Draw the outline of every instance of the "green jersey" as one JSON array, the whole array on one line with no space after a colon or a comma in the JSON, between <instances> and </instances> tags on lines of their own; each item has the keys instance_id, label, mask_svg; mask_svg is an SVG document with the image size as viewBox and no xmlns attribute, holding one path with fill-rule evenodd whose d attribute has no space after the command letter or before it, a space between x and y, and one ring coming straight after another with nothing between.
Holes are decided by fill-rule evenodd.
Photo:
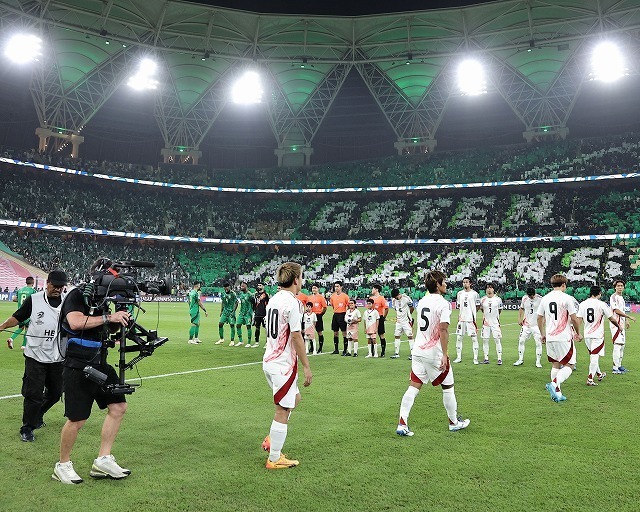
<instances>
[{"instance_id":1,"label":"green jersey","mask_svg":"<svg viewBox=\"0 0 640 512\"><path fill-rule=\"evenodd\" d=\"M29 286L26 286L18 290L17 295L17 301L18 307L21 307L24 303L27 297L28 297L37 291L33 288Z\"/></svg>"},{"instance_id":2,"label":"green jersey","mask_svg":"<svg viewBox=\"0 0 640 512\"><path fill-rule=\"evenodd\" d=\"M223 291L221 296L222 302L222 313L232 314L235 310L237 304L238 298L234 291L227 292Z\"/></svg>"},{"instance_id":3,"label":"green jersey","mask_svg":"<svg viewBox=\"0 0 640 512\"><path fill-rule=\"evenodd\" d=\"M188 296L188 305L190 310L197 310L199 307L201 292L198 290L193 289L189 291Z\"/></svg>"},{"instance_id":4,"label":"green jersey","mask_svg":"<svg viewBox=\"0 0 640 512\"><path fill-rule=\"evenodd\" d=\"M238 294L238 299L240 303L240 316L248 315L252 315L253 311L253 295L248 291L245 292L241 291Z\"/></svg>"}]
</instances>

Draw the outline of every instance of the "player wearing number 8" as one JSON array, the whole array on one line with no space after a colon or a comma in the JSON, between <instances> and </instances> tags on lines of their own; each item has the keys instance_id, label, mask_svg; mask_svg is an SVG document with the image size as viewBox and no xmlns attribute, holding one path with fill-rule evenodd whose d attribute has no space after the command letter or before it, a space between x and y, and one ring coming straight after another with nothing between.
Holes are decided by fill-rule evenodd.
<instances>
[{"instance_id":1,"label":"player wearing number 8","mask_svg":"<svg viewBox=\"0 0 640 512\"><path fill-rule=\"evenodd\" d=\"M443 393L443 403L449 419L449 431L456 431L466 428L471 423L469 419L462 419L457 417L457 403L454 391L454 382L453 371L447 354L449 338L448 331L451 313L451 305L443 296L447 289L444 273L437 271L430 271L425 278L425 283L429 293L418 302L417 309L417 316L418 328L412 352L412 363L409 386L402 399L400 407L400 415L396 432L400 436L413 436L413 432L408 427L408 417L417 395L424 383L431 382L433 386L441 385Z\"/></svg>"},{"instance_id":2,"label":"player wearing number 8","mask_svg":"<svg viewBox=\"0 0 640 512\"><path fill-rule=\"evenodd\" d=\"M301 398L297 383L298 361L302 364L305 378L304 387L311 385L312 375L301 331L301 322L303 313L302 304L295 296L301 290L302 272L300 264L289 262L281 265L278 269L276 276L280 289L269 301L266 311L266 323L267 337L266 348L263 360L263 368L268 384L272 389L275 412L269 435L263 442L263 448L271 453L265 465L267 469L282 469L298 466L298 460L290 460L280 453L286 439L290 413L298 404Z\"/></svg>"}]
</instances>

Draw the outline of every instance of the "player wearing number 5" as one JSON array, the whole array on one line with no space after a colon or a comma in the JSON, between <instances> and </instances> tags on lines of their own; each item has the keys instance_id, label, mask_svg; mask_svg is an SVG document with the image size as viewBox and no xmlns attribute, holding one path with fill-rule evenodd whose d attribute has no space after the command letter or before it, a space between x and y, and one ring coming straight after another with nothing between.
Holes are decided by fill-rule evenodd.
<instances>
[{"instance_id":1,"label":"player wearing number 5","mask_svg":"<svg viewBox=\"0 0 640 512\"><path fill-rule=\"evenodd\" d=\"M576 351L574 341L574 333L571 329L572 324L575 331L575 340L581 340L578 320L576 315L577 311L576 301L566 293L567 283L567 278L559 273L551 277L551 283L553 290L543 297L540 302L537 321L541 334L541 342L546 345L548 359L552 364L551 381L545 386L553 401L558 402L567 400L561 391L561 384L571 376L576 360Z\"/></svg>"},{"instance_id":2,"label":"player wearing number 5","mask_svg":"<svg viewBox=\"0 0 640 512\"><path fill-rule=\"evenodd\" d=\"M295 467L300 463L296 460L289 460L281 453L287 434L290 413L298 404L301 398L297 383L298 377L298 360L302 364L305 378L304 387L311 385L312 375L301 331L301 322L303 314L303 304L295 297L302 287L302 270L300 264L288 262L281 265L277 270L276 277L280 290L269 301L266 311L266 323L267 337L266 348L263 360L263 368L268 384L272 389L275 412L269 435L263 441L263 448L270 452L266 465L266 469L279 469Z\"/></svg>"}]
</instances>

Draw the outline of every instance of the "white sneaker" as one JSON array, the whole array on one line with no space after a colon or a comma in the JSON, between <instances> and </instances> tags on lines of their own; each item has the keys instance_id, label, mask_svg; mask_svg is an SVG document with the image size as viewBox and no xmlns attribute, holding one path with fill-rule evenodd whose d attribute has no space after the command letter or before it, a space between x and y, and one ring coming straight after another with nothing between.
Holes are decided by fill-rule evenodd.
<instances>
[{"instance_id":1,"label":"white sneaker","mask_svg":"<svg viewBox=\"0 0 640 512\"><path fill-rule=\"evenodd\" d=\"M409 429L408 425L402 425L398 424L397 428L396 433L401 436L405 436L410 437L414 435L414 432Z\"/></svg>"},{"instance_id":2,"label":"white sneaker","mask_svg":"<svg viewBox=\"0 0 640 512\"><path fill-rule=\"evenodd\" d=\"M252 348L252 345L249 343L248 342L245 346L245 348Z\"/></svg>"},{"instance_id":3,"label":"white sneaker","mask_svg":"<svg viewBox=\"0 0 640 512\"><path fill-rule=\"evenodd\" d=\"M57 480L65 484L78 484L83 482L83 480L75 471L73 467L73 463L70 461L63 463L57 462L54 467L54 471L52 475L52 479Z\"/></svg>"},{"instance_id":4,"label":"white sneaker","mask_svg":"<svg viewBox=\"0 0 640 512\"><path fill-rule=\"evenodd\" d=\"M225 340L223 339L218 340L216 343L215 341L215 345L217 345L224 344L225 342Z\"/></svg>"},{"instance_id":5,"label":"white sneaker","mask_svg":"<svg viewBox=\"0 0 640 512\"><path fill-rule=\"evenodd\" d=\"M195 339L190 339L189 341L188 339L188 344L192 344L197 345L198 343L199 342Z\"/></svg>"},{"instance_id":6,"label":"white sneaker","mask_svg":"<svg viewBox=\"0 0 640 512\"><path fill-rule=\"evenodd\" d=\"M200 338L194 338L194 339L198 345L199 344L203 342L200 340L198 339Z\"/></svg>"},{"instance_id":7,"label":"white sneaker","mask_svg":"<svg viewBox=\"0 0 640 512\"><path fill-rule=\"evenodd\" d=\"M457 358L452 362L456 363L460 363L462 360L461 358Z\"/></svg>"},{"instance_id":8,"label":"white sneaker","mask_svg":"<svg viewBox=\"0 0 640 512\"><path fill-rule=\"evenodd\" d=\"M252 346L252 348L257 348L259 347L259 343L254 343Z\"/></svg>"},{"instance_id":9,"label":"white sneaker","mask_svg":"<svg viewBox=\"0 0 640 512\"><path fill-rule=\"evenodd\" d=\"M131 471L128 469L120 467L117 463L113 455L107 455L105 456L101 456L94 460L90 474L91 477L96 478L107 478L120 479L125 478L130 475Z\"/></svg>"},{"instance_id":10,"label":"white sneaker","mask_svg":"<svg viewBox=\"0 0 640 512\"><path fill-rule=\"evenodd\" d=\"M231 347L235 346L235 342L233 340L229 342L229 347Z\"/></svg>"},{"instance_id":11,"label":"white sneaker","mask_svg":"<svg viewBox=\"0 0 640 512\"><path fill-rule=\"evenodd\" d=\"M475 359L474 361L473 359L473 364L476 365L480 364L479 363L477 359Z\"/></svg>"},{"instance_id":12,"label":"white sneaker","mask_svg":"<svg viewBox=\"0 0 640 512\"><path fill-rule=\"evenodd\" d=\"M536 366L537 368L541 368L543 367L541 363L540 362L536 362Z\"/></svg>"},{"instance_id":13,"label":"white sneaker","mask_svg":"<svg viewBox=\"0 0 640 512\"><path fill-rule=\"evenodd\" d=\"M513 366L518 366L523 365L523 361L522 359L518 359L517 361L513 363Z\"/></svg>"},{"instance_id":14,"label":"white sneaker","mask_svg":"<svg viewBox=\"0 0 640 512\"><path fill-rule=\"evenodd\" d=\"M242 344L244 343L240 341L236 343L235 344L236 347L244 345Z\"/></svg>"},{"instance_id":15,"label":"white sneaker","mask_svg":"<svg viewBox=\"0 0 640 512\"><path fill-rule=\"evenodd\" d=\"M470 423L470 419L461 419L459 418L456 424L450 424L449 427L449 431L457 431L466 428Z\"/></svg>"},{"instance_id":16,"label":"white sneaker","mask_svg":"<svg viewBox=\"0 0 640 512\"><path fill-rule=\"evenodd\" d=\"M312 355L316 355L319 353L317 351L313 351Z\"/></svg>"},{"instance_id":17,"label":"white sneaker","mask_svg":"<svg viewBox=\"0 0 640 512\"><path fill-rule=\"evenodd\" d=\"M379 357L377 353L375 354L374 355L374 356L372 357L377 358Z\"/></svg>"}]
</instances>

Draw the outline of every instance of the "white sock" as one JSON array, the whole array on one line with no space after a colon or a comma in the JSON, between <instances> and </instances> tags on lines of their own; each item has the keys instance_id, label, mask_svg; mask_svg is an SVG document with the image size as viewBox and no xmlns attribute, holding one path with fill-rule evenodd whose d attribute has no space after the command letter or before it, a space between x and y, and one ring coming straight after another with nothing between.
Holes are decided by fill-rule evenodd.
<instances>
[{"instance_id":1,"label":"white sock","mask_svg":"<svg viewBox=\"0 0 640 512\"><path fill-rule=\"evenodd\" d=\"M458 335L456 341L456 351L457 359L461 359L463 343L463 337L460 335Z\"/></svg>"},{"instance_id":2,"label":"white sock","mask_svg":"<svg viewBox=\"0 0 640 512\"><path fill-rule=\"evenodd\" d=\"M590 356L589 373L588 377L591 381L598 372L598 368L599 356L595 354L591 354Z\"/></svg>"},{"instance_id":3,"label":"white sock","mask_svg":"<svg viewBox=\"0 0 640 512\"><path fill-rule=\"evenodd\" d=\"M359 342L356 341L352 342L353 346L353 354L357 354L358 350L358 343Z\"/></svg>"},{"instance_id":4,"label":"white sock","mask_svg":"<svg viewBox=\"0 0 640 512\"><path fill-rule=\"evenodd\" d=\"M349 340L348 341L347 352L351 354L353 353L353 349L354 343L351 339Z\"/></svg>"},{"instance_id":5,"label":"white sock","mask_svg":"<svg viewBox=\"0 0 640 512\"><path fill-rule=\"evenodd\" d=\"M550 373L551 381L553 381L556 377L560 369L552 367Z\"/></svg>"},{"instance_id":6,"label":"white sock","mask_svg":"<svg viewBox=\"0 0 640 512\"><path fill-rule=\"evenodd\" d=\"M521 338L520 337L518 344L518 360L521 361L523 360L525 348L525 340Z\"/></svg>"},{"instance_id":7,"label":"white sock","mask_svg":"<svg viewBox=\"0 0 640 512\"><path fill-rule=\"evenodd\" d=\"M540 340L541 339L535 339L536 347L536 362L539 363L541 362L542 352L542 344Z\"/></svg>"},{"instance_id":8,"label":"white sock","mask_svg":"<svg viewBox=\"0 0 640 512\"><path fill-rule=\"evenodd\" d=\"M408 425L408 417L415 400L415 397L419 394L419 389L413 386L409 386L402 398L400 408L400 412L399 425Z\"/></svg>"},{"instance_id":9,"label":"white sock","mask_svg":"<svg viewBox=\"0 0 640 512\"><path fill-rule=\"evenodd\" d=\"M413 349L414 345L414 340L413 338L409 338L408 340L410 351L410 353Z\"/></svg>"},{"instance_id":10,"label":"white sock","mask_svg":"<svg viewBox=\"0 0 640 512\"><path fill-rule=\"evenodd\" d=\"M489 338L483 338L483 345L484 359L487 360L489 359Z\"/></svg>"},{"instance_id":11,"label":"white sock","mask_svg":"<svg viewBox=\"0 0 640 512\"><path fill-rule=\"evenodd\" d=\"M373 343L374 356L378 356L378 347L376 343Z\"/></svg>"},{"instance_id":12,"label":"white sock","mask_svg":"<svg viewBox=\"0 0 640 512\"><path fill-rule=\"evenodd\" d=\"M400 348L400 340L398 339L396 339L394 343L395 349L395 354L399 354Z\"/></svg>"},{"instance_id":13,"label":"white sock","mask_svg":"<svg viewBox=\"0 0 640 512\"><path fill-rule=\"evenodd\" d=\"M502 348L501 339L499 338L495 339L494 339L496 346L497 356L498 360L502 360Z\"/></svg>"},{"instance_id":14,"label":"white sock","mask_svg":"<svg viewBox=\"0 0 640 512\"><path fill-rule=\"evenodd\" d=\"M474 361L477 361L478 359L479 346L478 342L477 337L472 337L472 345Z\"/></svg>"},{"instance_id":15,"label":"white sock","mask_svg":"<svg viewBox=\"0 0 640 512\"><path fill-rule=\"evenodd\" d=\"M623 344L618 346L620 346L620 362L619 366L622 366L622 362L624 355L624 353L625 345Z\"/></svg>"},{"instance_id":16,"label":"white sock","mask_svg":"<svg viewBox=\"0 0 640 512\"><path fill-rule=\"evenodd\" d=\"M621 345L617 344L614 344L613 349L613 367L617 369L621 364Z\"/></svg>"},{"instance_id":17,"label":"white sock","mask_svg":"<svg viewBox=\"0 0 640 512\"><path fill-rule=\"evenodd\" d=\"M286 440L288 425L273 420L270 431L270 438L271 444L269 458L272 462L276 462L280 458L282 449Z\"/></svg>"},{"instance_id":18,"label":"white sock","mask_svg":"<svg viewBox=\"0 0 640 512\"><path fill-rule=\"evenodd\" d=\"M448 417L451 424L456 424L458 420L457 419L457 402L453 387L447 389L443 389L443 403Z\"/></svg>"},{"instance_id":19,"label":"white sock","mask_svg":"<svg viewBox=\"0 0 640 512\"><path fill-rule=\"evenodd\" d=\"M559 370L556 376L555 381L557 386L557 390L560 391L560 387L562 383L568 379L571 375L573 370L572 370L571 366L567 365L566 365L561 369Z\"/></svg>"}]
</instances>

